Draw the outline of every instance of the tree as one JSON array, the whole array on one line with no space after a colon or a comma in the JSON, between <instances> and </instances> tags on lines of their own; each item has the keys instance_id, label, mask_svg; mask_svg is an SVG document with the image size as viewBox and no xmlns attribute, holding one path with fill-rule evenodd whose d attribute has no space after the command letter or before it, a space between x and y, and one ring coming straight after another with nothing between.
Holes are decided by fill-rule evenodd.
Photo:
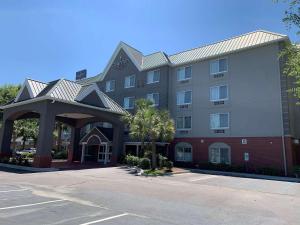
<instances>
[{"instance_id":1,"label":"tree","mask_svg":"<svg viewBox=\"0 0 300 225\"><path fill-rule=\"evenodd\" d=\"M35 144L34 145L36 144L38 133L38 123L37 119L21 119L23 120L18 120L14 122L14 136L17 137L22 137L23 143L22 149L25 149L25 143L28 139L32 138L33 139Z\"/></svg>"},{"instance_id":2,"label":"tree","mask_svg":"<svg viewBox=\"0 0 300 225\"><path fill-rule=\"evenodd\" d=\"M16 141L17 137L22 137L23 139L23 149L25 146L25 141L31 138L33 139L35 143L36 143L38 132L38 121L35 119L25 119L21 120L17 120L14 122L13 143L14 145ZM17 95L18 91L19 91L21 86L19 85L2 85L4 86L0 86L0 105L6 104L13 100ZM2 119L2 111L1 113L1 121ZM14 150L16 148L13 146Z\"/></svg>"},{"instance_id":3,"label":"tree","mask_svg":"<svg viewBox=\"0 0 300 225\"><path fill-rule=\"evenodd\" d=\"M170 117L169 112L165 110L159 110L152 106L153 104L150 100L141 99L136 102L137 111L136 111L135 115L128 114L123 118L129 124L130 132L130 136L141 140L142 144L142 148L144 148L144 143L146 138L150 139L151 144L152 160L152 169L155 169L157 166L156 141L170 141L173 139L175 131L174 125L174 121Z\"/></svg>"},{"instance_id":4,"label":"tree","mask_svg":"<svg viewBox=\"0 0 300 225\"><path fill-rule=\"evenodd\" d=\"M20 85L2 85L4 86L0 86L0 105L6 104L7 103L11 101L15 98L17 94L20 89ZM3 116L2 112L0 112L0 121L2 121L2 116Z\"/></svg>"},{"instance_id":5,"label":"tree","mask_svg":"<svg viewBox=\"0 0 300 225\"><path fill-rule=\"evenodd\" d=\"M300 50L299 45L289 43L291 44L286 44L285 48L282 50L279 56L285 61L284 69L283 73L288 76L292 78L294 81L294 87L288 91L293 94L298 100L299 102L300 96ZM288 29L289 29L293 27L297 29L297 33L299 36L300 32L300 0L284 0L282 1L288 4L288 8L285 12L285 17L281 20L287 25Z\"/></svg>"},{"instance_id":6,"label":"tree","mask_svg":"<svg viewBox=\"0 0 300 225\"><path fill-rule=\"evenodd\" d=\"M145 140L147 136L149 128L145 126L147 125L145 122L146 118L145 117L146 113L145 112L150 108L153 103L151 101L144 99L140 99L136 101L136 105L137 109L135 116L134 116L130 114L129 113L124 116L123 119L125 123L129 124L130 128L130 135L133 139L137 139L141 141L141 148L143 152L145 148Z\"/></svg>"}]
</instances>

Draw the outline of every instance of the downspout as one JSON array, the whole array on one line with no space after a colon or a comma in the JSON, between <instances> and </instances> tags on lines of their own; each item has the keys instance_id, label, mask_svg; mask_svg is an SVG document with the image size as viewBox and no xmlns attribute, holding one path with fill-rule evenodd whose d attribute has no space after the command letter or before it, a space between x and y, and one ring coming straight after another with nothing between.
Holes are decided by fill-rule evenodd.
<instances>
[{"instance_id":1,"label":"downspout","mask_svg":"<svg viewBox=\"0 0 300 225\"><path fill-rule=\"evenodd\" d=\"M279 76L280 94L280 106L281 118L282 132L281 136L282 142L282 153L283 157L284 171L286 177L288 174L287 168L286 151L285 141L284 134L284 127L283 112L282 95L282 85L281 80L282 82L281 62L282 62L280 58L279 59L279 64L278 62L279 70ZM279 51L281 51L280 46L279 44Z\"/></svg>"}]
</instances>

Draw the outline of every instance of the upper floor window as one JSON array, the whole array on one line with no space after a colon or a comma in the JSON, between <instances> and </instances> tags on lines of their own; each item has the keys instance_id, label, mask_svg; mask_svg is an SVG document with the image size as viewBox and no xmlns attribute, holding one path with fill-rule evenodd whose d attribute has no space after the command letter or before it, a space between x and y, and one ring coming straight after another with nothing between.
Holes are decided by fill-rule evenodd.
<instances>
[{"instance_id":1,"label":"upper floor window","mask_svg":"<svg viewBox=\"0 0 300 225\"><path fill-rule=\"evenodd\" d=\"M147 99L153 102L153 106L158 106L159 104L159 93L149 93L151 94L147 94Z\"/></svg>"},{"instance_id":2,"label":"upper floor window","mask_svg":"<svg viewBox=\"0 0 300 225\"><path fill-rule=\"evenodd\" d=\"M111 92L115 90L115 80L109 80L111 81L106 81L106 85L105 88L106 92Z\"/></svg>"},{"instance_id":3,"label":"upper floor window","mask_svg":"<svg viewBox=\"0 0 300 225\"><path fill-rule=\"evenodd\" d=\"M181 67L177 69L177 79L178 81L182 81L190 79L192 75L192 70L191 66L186 66L188 67Z\"/></svg>"},{"instance_id":4,"label":"upper floor window","mask_svg":"<svg viewBox=\"0 0 300 225\"><path fill-rule=\"evenodd\" d=\"M133 109L134 107L135 97L124 97L123 105L124 109Z\"/></svg>"},{"instance_id":5,"label":"upper floor window","mask_svg":"<svg viewBox=\"0 0 300 225\"><path fill-rule=\"evenodd\" d=\"M156 83L158 83L160 80L160 70L153 70L155 71L151 71L147 72L147 84Z\"/></svg>"},{"instance_id":6,"label":"upper floor window","mask_svg":"<svg viewBox=\"0 0 300 225\"><path fill-rule=\"evenodd\" d=\"M210 101L216 101L227 100L228 98L228 86L226 85L221 85L219 86L215 86L210 88Z\"/></svg>"},{"instance_id":7,"label":"upper floor window","mask_svg":"<svg viewBox=\"0 0 300 225\"><path fill-rule=\"evenodd\" d=\"M177 105L182 105L191 104L192 102L192 91L179 91L181 92L177 92Z\"/></svg>"},{"instance_id":8,"label":"upper floor window","mask_svg":"<svg viewBox=\"0 0 300 225\"><path fill-rule=\"evenodd\" d=\"M223 59L219 59L211 61L210 62L210 74L215 74L227 72L228 68L228 65L227 58L221 58Z\"/></svg>"},{"instance_id":9,"label":"upper floor window","mask_svg":"<svg viewBox=\"0 0 300 225\"><path fill-rule=\"evenodd\" d=\"M192 156L192 146L191 144L182 142L183 143L180 143L176 144L175 149L175 157L176 161L189 162L191 162L193 157Z\"/></svg>"},{"instance_id":10,"label":"upper floor window","mask_svg":"<svg viewBox=\"0 0 300 225\"><path fill-rule=\"evenodd\" d=\"M124 88L128 88L135 87L135 75L129 75L131 76L126 76L125 79Z\"/></svg>"},{"instance_id":11,"label":"upper floor window","mask_svg":"<svg viewBox=\"0 0 300 225\"><path fill-rule=\"evenodd\" d=\"M191 129L192 124L191 121L191 116L185 116L181 117L177 117L176 122L176 129L179 130L186 130Z\"/></svg>"},{"instance_id":12,"label":"upper floor window","mask_svg":"<svg viewBox=\"0 0 300 225\"><path fill-rule=\"evenodd\" d=\"M211 114L210 117L210 128L213 129L228 129L229 127L229 113L218 113L214 114Z\"/></svg>"}]
</instances>

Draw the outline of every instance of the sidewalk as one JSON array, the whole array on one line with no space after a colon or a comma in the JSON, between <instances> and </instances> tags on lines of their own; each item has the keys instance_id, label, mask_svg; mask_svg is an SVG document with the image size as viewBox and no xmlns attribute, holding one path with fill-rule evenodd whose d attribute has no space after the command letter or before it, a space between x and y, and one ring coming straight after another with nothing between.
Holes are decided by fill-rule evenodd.
<instances>
[{"instance_id":1,"label":"sidewalk","mask_svg":"<svg viewBox=\"0 0 300 225\"><path fill-rule=\"evenodd\" d=\"M172 174L190 173L190 172L194 173L198 173L214 175L229 176L236 177L249 178L258 179L273 180L278 181L293 182L300 183L300 178L287 177L273 176L256 174L244 173L233 172L219 171L209 170L197 169L181 168L175 167L171 170L173 170Z\"/></svg>"}]
</instances>

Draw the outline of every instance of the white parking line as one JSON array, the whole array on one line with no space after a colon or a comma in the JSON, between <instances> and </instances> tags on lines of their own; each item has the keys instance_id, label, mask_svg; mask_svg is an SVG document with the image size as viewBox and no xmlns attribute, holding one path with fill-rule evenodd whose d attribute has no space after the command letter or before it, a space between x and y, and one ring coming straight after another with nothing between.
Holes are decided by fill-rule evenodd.
<instances>
[{"instance_id":1,"label":"white parking line","mask_svg":"<svg viewBox=\"0 0 300 225\"><path fill-rule=\"evenodd\" d=\"M129 215L128 213L122 213L124 214L120 214L115 216L105 218L98 220L85 223L79 225L87 225L103 222L109 220L110 220L121 217Z\"/></svg>"},{"instance_id":2,"label":"white parking line","mask_svg":"<svg viewBox=\"0 0 300 225\"><path fill-rule=\"evenodd\" d=\"M4 193L13 192L26 191L30 189L14 189L16 190L12 190L0 191L0 193Z\"/></svg>"},{"instance_id":3,"label":"white parking line","mask_svg":"<svg viewBox=\"0 0 300 225\"><path fill-rule=\"evenodd\" d=\"M188 181L193 182L203 180L209 179L217 177L216 175L208 175L206 176L201 177L199 178L191 179Z\"/></svg>"},{"instance_id":4,"label":"white parking line","mask_svg":"<svg viewBox=\"0 0 300 225\"><path fill-rule=\"evenodd\" d=\"M32 206L39 205L47 204L56 202L67 201L65 200L62 199L58 200L48 201L36 203L31 204L21 205L6 207L0 208L0 210L12 209L17 208L28 207Z\"/></svg>"}]
</instances>

